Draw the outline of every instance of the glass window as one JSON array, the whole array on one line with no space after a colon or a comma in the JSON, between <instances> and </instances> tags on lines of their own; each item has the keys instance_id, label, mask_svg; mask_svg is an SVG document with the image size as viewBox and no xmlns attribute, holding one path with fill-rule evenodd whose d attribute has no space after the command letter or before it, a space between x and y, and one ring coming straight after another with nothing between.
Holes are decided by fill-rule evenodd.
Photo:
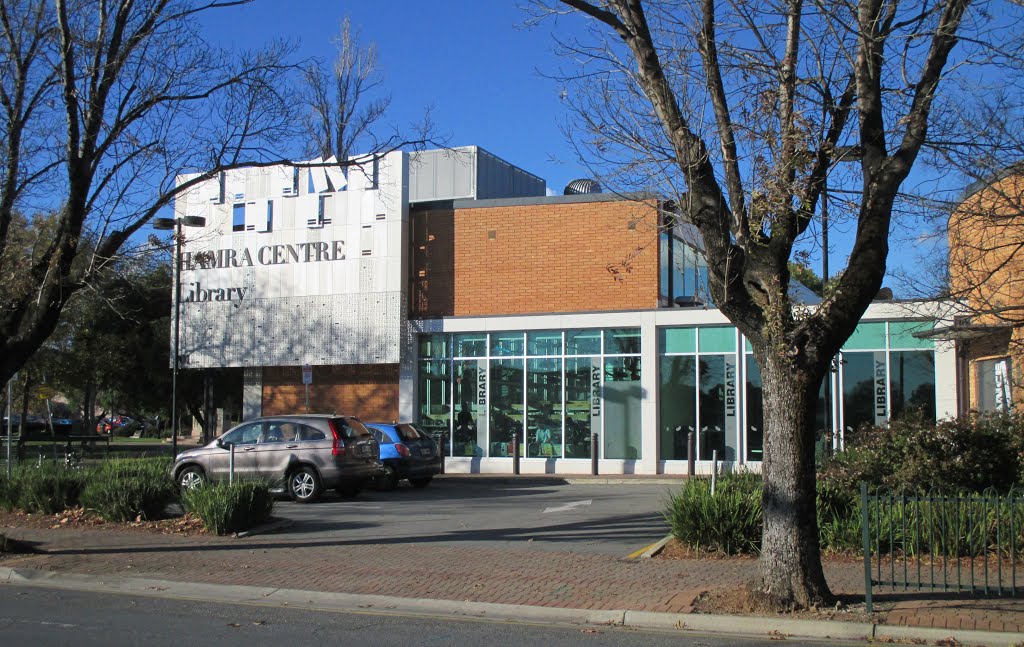
<instances>
[{"instance_id":1,"label":"glass window","mask_svg":"<svg viewBox=\"0 0 1024 647\"><path fill-rule=\"evenodd\" d=\"M326 440L326 436L323 431L310 427L304 425L300 425L297 434L297 440L302 441L321 441Z\"/></svg>"},{"instance_id":2,"label":"glass window","mask_svg":"<svg viewBox=\"0 0 1024 647\"><path fill-rule=\"evenodd\" d=\"M659 330L659 344L663 353L692 353L696 352L696 328L663 328Z\"/></svg>"},{"instance_id":3,"label":"glass window","mask_svg":"<svg viewBox=\"0 0 1024 647\"><path fill-rule=\"evenodd\" d=\"M318 205L318 225L322 225L331 224L332 221L331 216L331 203L330 201L331 195L320 195Z\"/></svg>"},{"instance_id":4,"label":"glass window","mask_svg":"<svg viewBox=\"0 0 1024 647\"><path fill-rule=\"evenodd\" d=\"M559 458L562 454L562 359L529 359L527 363L527 438L526 457Z\"/></svg>"},{"instance_id":5,"label":"glass window","mask_svg":"<svg viewBox=\"0 0 1024 647\"><path fill-rule=\"evenodd\" d=\"M539 331L527 333L527 354L533 356L558 355L562 355L562 335L561 331Z\"/></svg>"},{"instance_id":6,"label":"glass window","mask_svg":"<svg viewBox=\"0 0 1024 647\"><path fill-rule=\"evenodd\" d=\"M1013 403L1011 385L1011 363L1009 358L996 358L998 359L983 360L973 363L976 376L976 401L972 404L980 411L1007 411L1011 409Z\"/></svg>"},{"instance_id":7,"label":"glass window","mask_svg":"<svg viewBox=\"0 0 1024 647\"><path fill-rule=\"evenodd\" d=\"M565 396L566 400L565 433L565 446L564 457L569 458L589 458L591 454L591 434L600 430L602 410L601 386L602 366L601 357L580 357L565 359Z\"/></svg>"},{"instance_id":8,"label":"glass window","mask_svg":"<svg viewBox=\"0 0 1024 647\"><path fill-rule=\"evenodd\" d=\"M520 359L491 360L490 369L490 456L511 456L513 438L517 438L521 448L523 440L524 410L524 361Z\"/></svg>"},{"instance_id":9,"label":"glass window","mask_svg":"<svg viewBox=\"0 0 1024 647\"><path fill-rule=\"evenodd\" d=\"M454 356L459 357L485 357L487 354L487 337L486 333L465 333L453 335L453 344Z\"/></svg>"},{"instance_id":10,"label":"glass window","mask_svg":"<svg viewBox=\"0 0 1024 647\"><path fill-rule=\"evenodd\" d=\"M763 454L764 423L763 408L763 386L759 368L753 355L746 354L746 461L763 461Z\"/></svg>"},{"instance_id":11,"label":"glass window","mask_svg":"<svg viewBox=\"0 0 1024 647\"><path fill-rule=\"evenodd\" d=\"M266 218L267 217L266 227L265 232L272 232L273 230L274 201L270 198L267 202Z\"/></svg>"},{"instance_id":12,"label":"glass window","mask_svg":"<svg viewBox=\"0 0 1024 647\"><path fill-rule=\"evenodd\" d=\"M887 419L885 352L845 352L842 356L844 442L848 442L862 426L884 425Z\"/></svg>"},{"instance_id":13,"label":"glass window","mask_svg":"<svg viewBox=\"0 0 1024 647\"><path fill-rule=\"evenodd\" d=\"M605 331L605 354L638 354L641 352L640 347L640 330L637 328L630 328L626 329L609 329Z\"/></svg>"},{"instance_id":14,"label":"glass window","mask_svg":"<svg viewBox=\"0 0 1024 647\"><path fill-rule=\"evenodd\" d=\"M932 330L934 326L932 322L914 321L889 322L889 348L912 349L934 349L934 342L929 339L919 339L913 335Z\"/></svg>"},{"instance_id":15,"label":"glass window","mask_svg":"<svg viewBox=\"0 0 1024 647\"><path fill-rule=\"evenodd\" d=\"M699 459L704 460L712 460L716 449L718 460L726 460L726 374L724 356L700 356L699 365L699 405L700 417L699 444Z\"/></svg>"},{"instance_id":16,"label":"glass window","mask_svg":"<svg viewBox=\"0 0 1024 647\"><path fill-rule=\"evenodd\" d=\"M869 322L867 323L860 323L856 328L854 332L843 346L843 350L882 350L886 348L885 339L885 322Z\"/></svg>"},{"instance_id":17,"label":"glass window","mask_svg":"<svg viewBox=\"0 0 1024 647\"><path fill-rule=\"evenodd\" d=\"M454 423L452 455L482 457L486 444L487 426L486 413L487 391L487 360L456 360L454 364L454 376L455 380L454 391L456 413Z\"/></svg>"},{"instance_id":18,"label":"glass window","mask_svg":"<svg viewBox=\"0 0 1024 647\"><path fill-rule=\"evenodd\" d=\"M605 363L603 392L604 416L604 431L603 458L632 460L641 458L641 412L642 390L640 385L641 369L641 361L639 357L606 358Z\"/></svg>"},{"instance_id":19,"label":"glass window","mask_svg":"<svg viewBox=\"0 0 1024 647\"><path fill-rule=\"evenodd\" d=\"M260 439L260 443L271 443L292 442L296 440L298 424L289 422L283 423L273 423L269 424Z\"/></svg>"},{"instance_id":20,"label":"glass window","mask_svg":"<svg viewBox=\"0 0 1024 647\"><path fill-rule=\"evenodd\" d=\"M451 384L450 365L447 360L426 360L419 363L419 374L418 378L419 394L419 424L432 435L437 436L442 433L448 433L451 429L451 399L450 394ZM444 444L444 455L448 455L450 438L446 438Z\"/></svg>"},{"instance_id":21,"label":"glass window","mask_svg":"<svg viewBox=\"0 0 1024 647\"><path fill-rule=\"evenodd\" d=\"M261 434L263 423L252 423L235 429L222 437L222 442L226 444L252 444L256 443Z\"/></svg>"},{"instance_id":22,"label":"glass window","mask_svg":"<svg viewBox=\"0 0 1024 647\"><path fill-rule=\"evenodd\" d=\"M934 355L932 351L896 351L890 353L890 385L891 417L897 418L912 411L918 411L928 420L934 421L936 413L935 406L935 378Z\"/></svg>"},{"instance_id":23,"label":"glass window","mask_svg":"<svg viewBox=\"0 0 1024 647\"><path fill-rule=\"evenodd\" d=\"M419 356L422 358L440 358L449 357L449 346L448 341L450 337L446 334L432 334L430 335L420 335L419 340Z\"/></svg>"},{"instance_id":24,"label":"glass window","mask_svg":"<svg viewBox=\"0 0 1024 647\"><path fill-rule=\"evenodd\" d=\"M421 439L422 435L418 429L414 426L409 424L398 424L394 426L400 439L407 441L417 441Z\"/></svg>"},{"instance_id":25,"label":"glass window","mask_svg":"<svg viewBox=\"0 0 1024 647\"><path fill-rule=\"evenodd\" d=\"M524 334L520 332L491 333L491 356L524 356Z\"/></svg>"},{"instance_id":26,"label":"glass window","mask_svg":"<svg viewBox=\"0 0 1024 647\"><path fill-rule=\"evenodd\" d=\"M237 203L233 204L232 221L232 232L241 232L245 231L245 203Z\"/></svg>"},{"instance_id":27,"label":"glass window","mask_svg":"<svg viewBox=\"0 0 1024 647\"><path fill-rule=\"evenodd\" d=\"M702 353L732 353L736 351L736 328L729 326L707 326L698 329L699 351Z\"/></svg>"},{"instance_id":28,"label":"glass window","mask_svg":"<svg viewBox=\"0 0 1024 647\"><path fill-rule=\"evenodd\" d=\"M596 355L601 353L601 330L568 330L566 333L566 355Z\"/></svg>"},{"instance_id":29,"label":"glass window","mask_svg":"<svg viewBox=\"0 0 1024 647\"><path fill-rule=\"evenodd\" d=\"M660 432L659 436L660 456L663 460L684 460L688 458L687 434L696 430L696 358L691 356L660 357L659 384Z\"/></svg>"}]
</instances>

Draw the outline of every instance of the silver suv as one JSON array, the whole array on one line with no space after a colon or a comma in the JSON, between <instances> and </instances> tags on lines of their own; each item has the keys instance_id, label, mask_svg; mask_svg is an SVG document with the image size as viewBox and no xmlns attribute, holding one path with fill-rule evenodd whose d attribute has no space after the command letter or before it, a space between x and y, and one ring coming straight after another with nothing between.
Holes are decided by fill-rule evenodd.
<instances>
[{"instance_id":1,"label":"silver suv","mask_svg":"<svg viewBox=\"0 0 1024 647\"><path fill-rule=\"evenodd\" d=\"M286 491L297 502L315 501L325 489L336 489L344 496L356 496L365 483L382 474L379 445L369 430L357 418L331 415L286 415L256 418L238 425L208 445L179 454L172 466L171 473L176 483L183 489L195 488L209 481L229 481L232 446L234 450L234 479L264 479L283 484Z\"/></svg>"}]
</instances>

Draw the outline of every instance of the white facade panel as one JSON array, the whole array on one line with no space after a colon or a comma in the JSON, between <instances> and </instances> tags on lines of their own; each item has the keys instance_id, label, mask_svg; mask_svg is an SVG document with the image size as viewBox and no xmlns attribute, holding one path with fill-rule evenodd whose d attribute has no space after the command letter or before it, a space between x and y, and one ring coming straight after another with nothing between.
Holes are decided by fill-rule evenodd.
<instances>
[{"instance_id":1,"label":"white facade panel","mask_svg":"<svg viewBox=\"0 0 1024 647\"><path fill-rule=\"evenodd\" d=\"M407 163L404 153L392 153L383 160L376 190L367 182L338 193L309 193L300 173L300 196L280 198L292 167L233 170L225 175L228 198L222 206L207 202L214 179L177 200L176 215L192 214L201 209L210 211L206 227L187 230L182 250L181 354L187 367L262 366L398 363L400 331L404 325L403 276L392 277L392 268L403 268L401 223L409 217L406 203ZM356 235L363 220L371 224L370 236L375 250L372 258L360 257ZM232 233L233 203L245 202L247 232ZM277 198L272 231L266 232L266 200ZM398 227L377 226L376 213L382 213ZM321 196L325 196L323 219L319 214ZM235 194L244 194L244 200L234 200ZM257 187L263 195L250 194Z\"/></svg>"}]
</instances>

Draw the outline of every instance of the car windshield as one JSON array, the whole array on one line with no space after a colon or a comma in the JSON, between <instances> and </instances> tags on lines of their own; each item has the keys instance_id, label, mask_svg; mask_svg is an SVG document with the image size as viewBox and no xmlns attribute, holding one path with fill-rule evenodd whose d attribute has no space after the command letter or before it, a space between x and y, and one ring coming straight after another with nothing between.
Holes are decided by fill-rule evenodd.
<instances>
[{"instance_id":1,"label":"car windshield","mask_svg":"<svg viewBox=\"0 0 1024 647\"><path fill-rule=\"evenodd\" d=\"M412 424L399 424L395 426L395 428L402 439L408 441L412 441L419 440L422 436L418 430Z\"/></svg>"}]
</instances>

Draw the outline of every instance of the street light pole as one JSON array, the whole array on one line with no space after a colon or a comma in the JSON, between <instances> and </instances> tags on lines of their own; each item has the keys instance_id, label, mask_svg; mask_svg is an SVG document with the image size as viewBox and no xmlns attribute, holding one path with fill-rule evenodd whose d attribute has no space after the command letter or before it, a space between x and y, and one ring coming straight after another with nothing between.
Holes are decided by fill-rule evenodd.
<instances>
[{"instance_id":1,"label":"street light pole","mask_svg":"<svg viewBox=\"0 0 1024 647\"><path fill-rule=\"evenodd\" d=\"M174 231L174 257L172 267L174 286L174 313L172 378L171 439L172 457L176 457L177 452L178 411L177 382L180 360L180 340L181 262L181 249L184 237L184 227L200 227L205 226L206 222L205 218L200 216L185 216L172 218L158 218L153 221L154 229Z\"/></svg>"},{"instance_id":2,"label":"street light pole","mask_svg":"<svg viewBox=\"0 0 1024 647\"><path fill-rule=\"evenodd\" d=\"M174 278L175 291L174 300L173 363L172 380L171 440L172 458L176 458L177 451L178 413L177 382L180 358L180 313L181 283L180 279L181 267L181 247L183 235L183 223L181 218L175 218L175 235Z\"/></svg>"}]
</instances>

